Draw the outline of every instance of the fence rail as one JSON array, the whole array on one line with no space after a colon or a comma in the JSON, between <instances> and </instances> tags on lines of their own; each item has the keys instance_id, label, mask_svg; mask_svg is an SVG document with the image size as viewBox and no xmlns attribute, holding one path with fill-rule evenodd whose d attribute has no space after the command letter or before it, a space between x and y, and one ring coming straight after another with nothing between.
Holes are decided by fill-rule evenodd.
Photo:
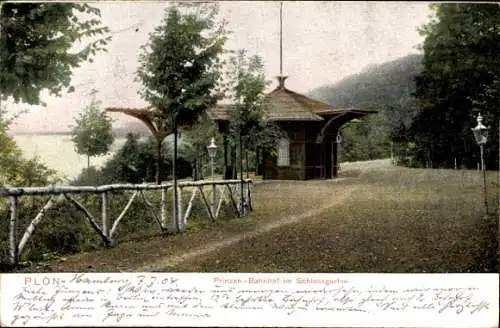
<instances>
[{"instance_id":1,"label":"fence rail","mask_svg":"<svg viewBox=\"0 0 500 328\"><path fill-rule=\"evenodd\" d=\"M43 187L26 187L0 188L0 197L13 196L55 195L69 193L101 193L111 191L150 190L156 190L172 188L174 184L170 183L164 183L159 185L153 184L114 184L98 186L63 186L54 185ZM183 181L178 183L178 187L191 187L211 185L231 185L245 183L243 184L252 183L251 179L235 180L196 181Z\"/></svg>"},{"instance_id":2,"label":"fence rail","mask_svg":"<svg viewBox=\"0 0 500 328\"><path fill-rule=\"evenodd\" d=\"M153 184L116 184L97 186L60 186L0 188L0 197L7 197L10 203L9 240L9 251L10 261L12 265L18 264L22 253L28 241L33 234L48 210L64 201L68 201L86 217L92 227L107 247L113 246L114 242L113 236L132 203L139 195L157 218L157 208L147 200L144 191L153 190L160 190L161 197L158 222L162 232L168 232L167 198L167 191L174 188L174 183L163 183L159 185ZM187 221L192 211L194 201L198 198L204 206L207 211L208 218L213 222L218 218L222 204L233 206L239 218L244 216L247 208L252 211L252 203L251 190L252 180L247 179L239 180L189 181L177 182L177 205L172 201L172 221L175 232L184 231L187 227ZM17 227L19 212L19 197L50 196L48 200L25 230L19 244L17 240ZM108 211L109 206L108 197L119 191L129 191L133 192L126 205L116 219L110 218ZM101 209L100 218L94 215L80 202L73 195L75 194L99 194L101 198ZM188 187L192 189L190 198L185 211L183 198L184 192ZM207 192L204 187L211 187Z\"/></svg>"}]
</instances>

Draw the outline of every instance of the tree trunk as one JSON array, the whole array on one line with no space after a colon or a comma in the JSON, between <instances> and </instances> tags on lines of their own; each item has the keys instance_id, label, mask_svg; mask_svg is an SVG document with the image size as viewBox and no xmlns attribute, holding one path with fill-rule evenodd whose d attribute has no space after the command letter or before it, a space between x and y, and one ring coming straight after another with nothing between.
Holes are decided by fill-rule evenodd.
<instances>
[{"instance_id":1,"label":"tree trunk","mask_svg":"<svg viewBox=\"0 0 500 328\"><path fill-rule=\"evenodd\" d=\"M177 233L178 232L180 231L178 212L177 191L177 183L178 185L176 168L177 156L177 148L178 138L177 123L175 119L174 121L174 126L173 130L174 134L174 144L173 161L172 165L173 185L173 197L174 201L173 210L174 220Z\"/></svg>"},{"instance_id":2,"label":"tree trunk","mask_svg":"<svg viewBox=\"0 0 500 328\"><path fill-rule=\"evenodd\" d=\"M198 181L202 179L202 160L201 158L197 158L196 162L196 166L197 180Z\"/></svg>"},{"instance_id":3,"label":"tree trunk","mask_svg":"<svg viewBox=\"0 0 500 328\"><path fill-rule=\"evenodd\" d=\"M244 203L244 193L243 174L243 149L241 133L239 135L239 142L240 166L240 193L241 199L240 197L241 203L241 212L243 216L245 214Z\"/></svg>"},{"instance_id":4,"label":"tree trunk","mask_svg":"<svg viewBox=\"0 0 500 328\"><path fill-rule=\"evenodd\" d=\"M246 149L245 154L246 170L246 178L249 179L249 167L248 156L248 152Z\"/></svg>"},{"instance_id":5,"label":"tree trunk","mask_svg":"<svg viewBox=\"0 0 500 328\"><path fill-rule=\"evenodd\" d=\"M193 166L193 181L197 181L198 179L198 160L197 157L194 161Z\"/></svg>"},{"instance_id":6,"label":"tree trunk","mask_svg":"<svg viewBox=\"0 0 500 328\"><path fill-rule=\"evenodd\" d=\"M236 145L235 145L231 147L231 179L236 179L237 177L237 166L236 161L237 163Z\"/></svg>"},{"instance_id":7,"label":"tree trunk","mask_svg":"<svg viewBox=\"0 0 500 328\"><path fill-rule=\"evenodd\" d=\"M228 160L227 151L228 143L227 136L225 133L223 136L224 160L224 179L229 179Z\"/></svg>"},{"instance_id":8,"label":"tree trunk","mask_svg":"<svg viewBox=\"0 0 500 328\"><path fill-rule=\"evenodd\" d=\"M156 184L160 184L161 182L160 174L161 168L161 157L162 139L161 141L158 137L157 140L157 152L156 165L155 182Z\"/></svg>"},{"instance_id":9,"label":"tree trunk","mask_svg":"<svg viewBox=\"0 0 500 328\"><path fill-rule=\"evenodd\" d=\"M203 171L203 155L198 158L198 162L195 164L197 165L196 167L198 171L198 180L203 180L204 176Z\"/></svg>"},{"instance_id":10,"label":"tree trunk","mask_svg":"<svg viewBox=\"0 0 500 328\"><path fill-rule=\"evenodd\" d=\"M259 174L260 155L260 151L259 148L256 148L255 153L255 159L254 172L257 177Z\"/></svg>"}]
</instances>

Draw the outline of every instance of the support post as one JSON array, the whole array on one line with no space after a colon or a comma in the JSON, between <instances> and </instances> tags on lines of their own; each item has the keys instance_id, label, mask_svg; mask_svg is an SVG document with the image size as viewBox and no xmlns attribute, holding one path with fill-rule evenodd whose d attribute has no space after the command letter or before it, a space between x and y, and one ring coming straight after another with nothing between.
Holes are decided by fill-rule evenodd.
<instances>
[{"instance_id":1,"label":"support post","mask_svg":"<svg viewBox=\"0 0 500 328\"><path fill-rule=\"evenodd\" d=\"M223 188L219 190L219 199L217 208L215 214L215 219L217 219L219 215L222 204L225 200L225 194L224 196L225 188L224 190ZM226 202L227 204L227 201Z\"/></svg>"},{"instance_id":2,"label":"support post","mask_svg":"<svg viewBox=\"0 0 500 328\"><path fill-rule=\"evenodd\" d=\"M18 248L16 238L16 227L18 212L18 198L14 196L9 196L10 206L10 211L9 234L9 241L10 257L10 261L12 265L16 265L19 259Z\"/></svg>"},{"instance_id":3,"label":"support post","mask_svg":"<svg viewBox=\"0 0 500 328\"><path fill-rule=\"evenodd\" d=\"M224 179L228 179L230 178L229 174L228 161L228 153L227 155L228 149L228 143L227 136L224 132L223 137L223 142L224 168Z\"/></svg>"},{"instance_id":4,"label":"support post","mask_svg":"<svg viewBox=\"0 0 500 328\"><path fill-rule=\"evenodd\" d=\"M31 222L29 226L27 228L19 244L18 249L18 257L20 257L24 248L27 243L27 242L34 232L38 224L40 223L44 216L47 211L54 205L53 196L50 196L49 199L37 215Z\"/></svg>"},{"instance_id":5,"label":"support post","mask_svg":"<svg viewBox=\"0 0 500 328\"><path fill-rule=\"evenodd\" d=\"M180 222L179 227L181 232L185 230L185 222L183 212L183 205L184 207L183 200L183 192L182 187L179 187L178 194L178 209L177 211L178 215L178 219Z\"/></svg>"},{"instance_id":6,"label":"support post","mask_svg":"<svg viewBox=\"0 0 500 328\"><path fill-rule=\"evenodd\" d=\"M109 236L110 243L113 243L113 238L112 240L113 235L115 232L119 223L126 213L130 207L132 203L136 197L140 192L141 191L136 190L131 197L125 207L120 214L116 219L114 222L110 231Z\"/></svg>"},{"instance_id":7,"label":"support post","mask_svg":"<svg viewBox=\"0 0 500 328\"><path fill-rule=\"evenodd\" d=\"M191 212L193 206L193 202L198 192L198 188L197 187L193 187L193 191L191 197L189 201L188 206L184 215L184 222L187 228L187 219L188 219Z\"/></svg>"},{"instance_id":8,"label":"support post","mask_svg":"<svg viewBox=\"0 0 500 328\"><path fill-rule=\"evenodd\" d=\"M102 202L101 203L101 209L102 227L103 233L108 239L109 241L110 234L110 230L107 212L107 202L108 198L107 196L107 192L103 192L101 195ZM107 244L106 242L106 246L109 246L108 242Z\"/></svg>"},{"instance_id":9,"label":"support post","mask_svg":"<svg viewBox=\"0 0 500 328\"><path fill-rule=\"evenodd\" d=\"M248 206L250 211L253 211L252 201L251 194L251 182L248 181L247 184L247 194L248 192L247 198Z\"/></svg>"},{"instance_id":10,"label":"support post","mask_svg":"<svg viewBox=\"0 0 500 328\"><path fill-rule=\"evenodd\" d=\"M338 150L337 143L336 141L332 141L333 149L333 176L335 179L338 175Z\"/></svg>"},{"instance_id":11,"label":"support post","mask_svg":"<svg viewBox=\"0 0 500 328\"><path fill-rule=\"evenodd\" d=\"M215 217L216 201L216 189L215 180L214 173L215 175L214 168L215 164L214 162L214 158L211 158L211 167L212 185L212 195L211 212L213 217Z\"/></svg>"},{"instance_id":12,"label":"support post","mask_svg":"<svg viewBox=\"0 0 500 328\"><path fill-rule=\"evenodd\" d=\"M161 191L161 229L164 231L168 230L167 225L167 211L166 207L167 199L166 194L168 189L166 188L162 188Z\"/></svg>"},{"instance_id":13,"label":"support post","mask_svg":"<svg viewBox=\"0 0 500 328\"><path fill-rule=\"evenodd\" d=\"M206 208L209 215L210 220L213 222L215 221L215 219L212 212L211 212L209 203L203 191L203 186L198 186L199 190Z\"/></svg>"},{"instance_id":14,"label":"support post","mask_svg":"<svg viewBox=\"0 0 500 328\"><path fill-rule=\"evenodd\" d=\"M245 198L244 191L243 172L243 152L242 137L240 132L239 139L239 143L240 163L240 197L241 195L240 202L242 216L246 215L245 214Z\"/></svg>"},{"instance_id":15,"label":"support post","mask_svg":"<svg viewBox=\"0 0 500 328\"><path fill-rule=\"evenodd\" d=\"M249 179L249 170L248 155L248 150L245 150L245 154L246 170L246 178Z\"/></svg>"},{"instance_id":16,"label":"support post","mask_svg":"<svg viewBox=\"0 0 500 328\"><path fill-rule=\"evenodd\" d=\"M230 199L237 213L238 217L242 217L241 212L236 201L234 197L233 192L230 185L228 183L226 186L229 192Z\"/></svg>"},{"instance_id":17,"label":"support post","mask_svg":"<svg viewBox=\"0 0 500 328\"><path fill-rule=\"evenodd\" d=\"M231 179L237 179L237 166L236 161L237 163L237 159L236 148L237 150L236 144L229 148L231 148L231 170L230 168Z\"/></svg>"},{"instance_id":18,"label":"support post","mask_svg":"<svg viewBox=\"0 0 500 328\"><path fill-rule=\"evenodd\" d=\"M177 120L178 119L174 118L174 126L173 130L174 136L174 144L173 161L172 165L173 185L173 215L174 225L176 232L180 232L180 225L178 211L178 199L177 195L178 189L178 184L176 168L178 135L177 124Z\"/></svg>"}]
</instances>

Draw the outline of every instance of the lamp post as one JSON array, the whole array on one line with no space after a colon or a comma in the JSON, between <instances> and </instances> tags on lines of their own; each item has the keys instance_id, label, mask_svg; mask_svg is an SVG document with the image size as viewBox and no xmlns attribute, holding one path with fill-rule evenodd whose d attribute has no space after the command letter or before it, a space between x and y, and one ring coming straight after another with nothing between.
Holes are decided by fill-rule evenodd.
<instances>
[{"instance_id":1,"label":"lamp post","mask_svg":"<svg viewBox=\"0 0 500 328\"><path fill-rule=\"evenodd\" d=\"M212 202L211 207L212 215L215 219L215 212L216 194L216 190L214 174L214 167L215 163L214 162L217 150L217 147L215 143L215 138L212 137L211 142L207 147L208 153L211 160L211 172L212 180L213 184L212 185L213 188L212 193Z\"/></svg>"},{"instance_id":2,"label":"lamp post","mask_svg":"<svg viewBox=\"0 0 500 328\"><path fill-rule=\"evenodd\" d=\"M480 149L481 170L483 174L483 186L484 200L486 215L488 215L487 191L486 186L486 172L484 162L484 145L486 144L488 136L488 128L482 124L483 116L479 113L477 117L477 123L476 127L472 128L473 133L477 144L479 145Z\"/></svg>"}]
</instances>

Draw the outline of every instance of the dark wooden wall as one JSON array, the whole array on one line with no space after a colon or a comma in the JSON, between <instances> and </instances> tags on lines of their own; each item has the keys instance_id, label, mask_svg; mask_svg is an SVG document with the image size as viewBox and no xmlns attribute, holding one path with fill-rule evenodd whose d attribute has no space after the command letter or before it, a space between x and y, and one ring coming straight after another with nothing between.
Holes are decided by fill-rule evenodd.
<instances>
[{"instance_id":1,"label":"dark wooden wall","mask_svg":"<svg viewBox=\"0 0 500 328\"><path fill-rule=\"evenodd\" d=\"M280 127L287 133L290 144L290 166L277 166L277 157L268 153L264 154L264 171L263 178L266 179L291 180L302 180L306 179L305 174L306 142L306 133L307 123L301 122L286 122L280 123Z\"/></svg>"}]
</instances>

